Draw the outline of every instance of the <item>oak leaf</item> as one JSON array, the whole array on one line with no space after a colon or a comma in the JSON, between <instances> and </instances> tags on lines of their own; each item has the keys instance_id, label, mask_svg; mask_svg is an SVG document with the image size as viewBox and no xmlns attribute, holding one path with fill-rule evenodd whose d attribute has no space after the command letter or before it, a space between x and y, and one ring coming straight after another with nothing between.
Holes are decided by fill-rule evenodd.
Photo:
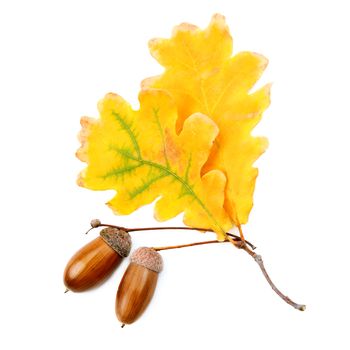
<instances>
[{"instance_id":1,"label":"oak leaf","mask_svg":"<svg viewBox=\"0 0 350 350\"><path fill-rule=\"evenodd\" d=\"M269 106L270 100L269 96L270 84L254 92L249 92L259 78L267 65L267 59L260 55L250 52L241 52L232 57L232 40L224 17L220 15L214 15L208 27L204 31L191 24L182 24L174 28L171 39L154 39L149 42L149 46L151 53L165 69L162 75L146 79L143 83L143 87L149 87L165 89L175 98L178 109L179 117L177 123L177 131L182 130L186 118L193 113L200 112L212 118L219 127L220 132L216 140L208 161L202 170L202 174L218 169L225 173L227 180L225 200L225 208L233 222L237 225L246 223L253 204L253 194L258 170L252 166L256 160L267 148L268 143L266 138L251 136L251 131L260 120L263 112Z\"/></svg>"},{"instance_id":2,"label":"oak leaf","mask_svg":"<svg viewBox=\"0 0 350 350\"><path fill-rule=\"evenodd\" d=\"M115 94L108 94L99 102L100 119L94 119L85 117L81 119L82 129L80 133L81 147L77 153L78 158L88 164L81 173L78 181L79 185L94 190L116 189L117 195L107 204L118 214L130 214L138 208L159 198L155 206L155 217L159 220L169 220L184 211L184 223L193 227L201 227L213 229L221 240L226 238L225 231L233 226L223 207L226 181L225 175L219 170L211 170L201 177L201 170L207 159L214 141L218 133L218 127L211 119L200 113L195 113L187 118L180 133L176 132L177 111L172 99L164 90L144 89L139 94L140 109L135 111L123 98Z\"/></svg>"}]
</instances>

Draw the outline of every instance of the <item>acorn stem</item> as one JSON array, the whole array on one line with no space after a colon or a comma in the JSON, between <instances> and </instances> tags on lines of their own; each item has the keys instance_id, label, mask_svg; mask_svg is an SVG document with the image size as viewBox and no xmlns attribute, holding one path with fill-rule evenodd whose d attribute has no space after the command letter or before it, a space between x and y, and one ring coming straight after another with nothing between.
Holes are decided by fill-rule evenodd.
<instances>
[{"instance_id":1,"label":"acorn stem","mask_svg":"<svg viewBox=\"0 0 350 350\"><path fill-rule=\"evenodd\" d=\"M69 292L69 289L67 287L64 292L65 293Z\"/></svg>"},{"instance_id":2,"label":"acorn stem","mask_svg":"<svg viewBox=\"0 0 350 350\"><path fill-rule=\"evenodd\" d=\"M172 246L156 247L151 248L154 249L156 251L167 250L180 248L189 247L200 245L216 243L225 243L229 242L228 240L222 241L213 240L209 241L197 242L186 244Z\"/></svg>"},{"instance_id":3,"label":"acorn stem","mask_svg":"<svg viewBox=\"0 0 350 350\"><path fill-rule=\"evenodd\" d=\"M121 328L124 328L126 324L124 322L121 326Z\"/></svg>"},{"instance_id":4,"label":"acorn stem","mask_svg":"<svg viewBox=\"0 0 350 350\"><path fill-rule=\"evenodd\" d=\"M99 226L116 228L124 231L129 232L156 230L193 230L206 232L206 231L210 232L214 232L213 230L204 228L191 227L177 226L155 227L132 228L128 228L120 226L100 223L100 225ZM236 242L240 242L241 241L245 243L250 246L254 251L256 248L252 243L246 240L245 240L241 229L239 225L240 234L243 238L243 240L241 237L231 233L227 232L226 231L226 235L233 238ZM96 227L92 227L85 233L87 233L92 229Z\"/></svg>"},{"instance_id":5,"label":"acorn stem","mask_svg":"<svg viewBox=\"0 0 350 350\"><path fill-rule=\"evenodd\" d=\"M175 227L170 226L168 227L159 227L139 228L129 228L125 229L129 232L132 232L148 230L193 230L205 232L214 232L213 230L204 228L192 227L188 227L178 226L180 227L174 226ZM235 239L237 241L242 241L241 237L237 235L227 232L226 231L226 235L231 237ZM253 245L253 244L248 241L244 240L253 250L257 248Z\"/></svg>"}]
</instances>

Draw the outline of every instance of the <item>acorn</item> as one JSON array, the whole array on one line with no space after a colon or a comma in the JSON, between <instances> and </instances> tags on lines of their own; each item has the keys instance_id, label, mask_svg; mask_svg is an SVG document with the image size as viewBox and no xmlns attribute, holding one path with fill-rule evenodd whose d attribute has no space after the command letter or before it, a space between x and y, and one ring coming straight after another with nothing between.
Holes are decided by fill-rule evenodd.
<instances>
[{"instance_id":1,"label":"acorn","mask_svg":"<svg viewBox=\"0 0 350 350\"><path fill-rule=\"evenodd\" d=\"M131 248L131 237L126 231L116 228L108 227L101 230L100 236L95 239L80 249L69 261L64 272L64 283L68 290L76 292L83 292L102 283L118 266L121 262L123 258L128 256Z\"/></svg>"},{"instance_id":2,"label":"acorn","mask_svg":"<svg viewBox=\"0 0 350 350\"><path fill-rule=\"evenodd\" d=\"M122 328L126 324L130 324L136 321L143 313L152 299L156 286L159 272L163 269L163 263L161 255L153 249L145 247L141 247L134 251L130 259L130 263L122 278L117 292L115 309L117 317L122 324Z\"/></svg>"}]
</instances>

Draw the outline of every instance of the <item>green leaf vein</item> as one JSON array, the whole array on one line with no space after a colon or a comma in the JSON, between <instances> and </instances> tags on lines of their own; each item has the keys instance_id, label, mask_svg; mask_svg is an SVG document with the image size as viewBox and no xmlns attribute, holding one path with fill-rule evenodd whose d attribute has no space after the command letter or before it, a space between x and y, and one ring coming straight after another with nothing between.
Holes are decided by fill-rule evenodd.
<instances>
[{"instance_id":1,"label":"green leaf vein","mask_svg":"<svg viewBox=\"0 0 350 350\"><path fill-rule=\"evenodd\" d=\"M143 158L141 152L136 136L130 123L125 120L117 113L113 111L112 114L125 132L129 135L130 140L136 153L136 157L128 148L119 148L113 144L108 149L116 151L119 155L127 160L131 160L137 162L137 165L133 166L133 170L137 168L134 167L140 167L145 165L160 171L159 175L152 178L144 183L139 187L129 193L131 198L133 198L145 191L154 183L164 177L170 176L182 185L182 194L191 195L212 221L217 228L224 232L224 230L207 207L195 192L192 186L188 182L189 169L190 169L192 160L190 156L186 169L184 178L179 175L171 169L165 152L164 153L166 164L165 166L161 164ZM158 126L161 133L164 147L164 152L165 150L165 146L163 130L159 119L158 110L154 108L154 115L157 121ZM105 176L119 170L115 169L105 175ZM119 169L122 172L129 167Z\"/></svg>"},{"instance_id":2,"label":"green leaf vein","mask_svg":"<svg viewBox=\"0 0 350 350\"><path fill-rule=\"evenodd\" d=\"M138 143L137 138L135 134L132 129L132 126L125 120L120 116L120 114L113 111L112 113L116 120L118 121L122 128L126 132L127 132L133 145L135 151L139 159L141 159L141 151Z\"/></svg>"},{"instance_id":3,"label":"green leaf vein","mask_svg":"<svg viewBox=\"0 0 350 350\"><path fill-rule=\"evenodd\" d=\"M140 186L129 192L130 199L133 199L147 190L150 189L151 185L156 182L165 177L169 176L169 174L163 173L159 174L159 175L149 179L150 180L146 181Z\"/></svg>"},{"instance_id":4,"label":"green leaf vein","mask_svg":"<svg viewBox=\"0 0 350 350\"><path fill-rule=\"evenodd\" d=\"M128 166L121 168L117 168L113 169L107 173L103 176L101 176L105 179L112 177L120 177L126 174L128 174L132 172L143 165L140 164L139 164L132 166Z\"/></svg>"}]
</instances>

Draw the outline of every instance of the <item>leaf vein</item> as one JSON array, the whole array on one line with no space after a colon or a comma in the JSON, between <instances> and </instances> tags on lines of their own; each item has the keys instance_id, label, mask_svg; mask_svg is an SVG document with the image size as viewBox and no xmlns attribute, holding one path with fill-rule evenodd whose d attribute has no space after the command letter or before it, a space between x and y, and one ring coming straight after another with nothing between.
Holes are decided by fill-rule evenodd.
<instances>
[{"instance_id":1,"label":"leaf vein","mask_svg":"<svg viewBox=\"0 0 350 350\"><path fill-rule=\"evenodd\" d=\"M113 116L114 116L121 126L128 134L133 145L135 152L137 153L138 159L141 159L141 153L139 145L137 141L136 135L134 133L132 129L132 126L127 123L119 114L113 111L112 112Z\"/></svg>"},{"instance_id":2,"label":"leaf vein","mask_svg":"<svg viewBox=\"0 0 350 350\"><path fill-rule=\"evenodd\" d=\"M106 179L110 177L117 177L130 173L138 168L142 166L142 164L137 164L137 165L125 167L123 168L117 168L113 169L101 177L104 179Z\"/></svg>"},{"instance_id":3,"label":"leaf vein","mask_svg":"<svg viewBox=\"0 0 350 350\"><path fill-rule=\"evenodd\" d=\"M169 176L169 174L165 173L161 173L161 174L153 178L152 178L145 182L140 186L129 192L130 199L133 199L144 192L148 189L149 189L151 185L163 178L167 176Z\"/></svg>"}]
</instances>

